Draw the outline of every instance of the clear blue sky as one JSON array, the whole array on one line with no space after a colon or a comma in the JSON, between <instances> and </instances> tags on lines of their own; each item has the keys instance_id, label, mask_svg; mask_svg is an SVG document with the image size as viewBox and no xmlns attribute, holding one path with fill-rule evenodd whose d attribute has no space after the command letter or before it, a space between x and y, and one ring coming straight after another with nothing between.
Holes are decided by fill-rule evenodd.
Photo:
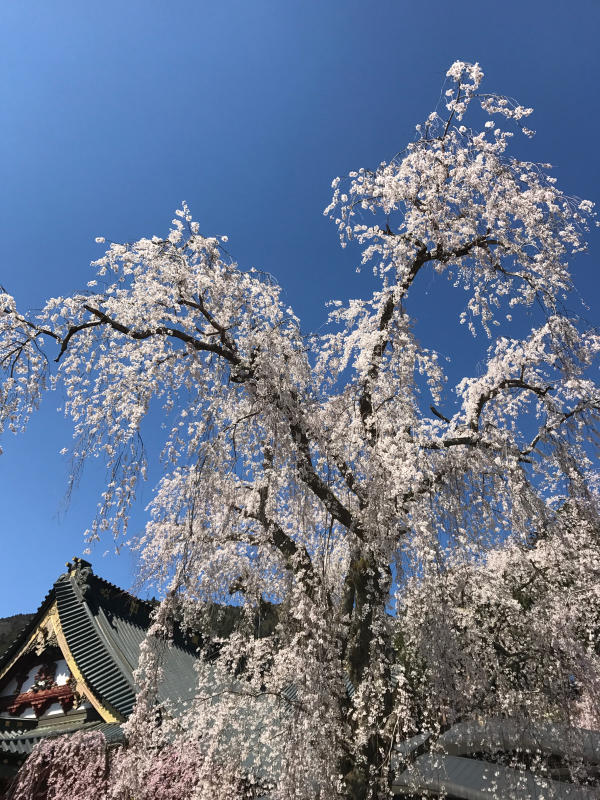
<instances>
[{"instance_id":1,"label":"clear blue sky","mask_svg":"<svg viewBox=\"0 0 600 800\"><path fill-rule=\"evenodd\" d=\"M115 0L78 2L17 0L2 3L0 23L2 171L0 197L1 254L0 279L23 309L41 307L46 297L84 288L90 276L89 262L101 254L93 238L101 234L117 242L166 232L175 207L185 198L206 233L229 235L231 253L244 267L257 266L276 275L307 331L322 324L325 300L359 294L362 288L351 253L339 249L335 228L322 215L334 176L390 158L412 138L415 127L437 104L445 71L454 59L480 62L486 74L485 88L508 94L537 109L531 124L539 133L533 141L518 143L522 156L553 163L561 188L584 198L599 201L598 127L600 3L596 0L507 0L497 3L468 0L417 2L402 0ZM57 452L71 441L69 425L53 410L60 399L50 395L25 436L5 438L0 464L1 538L0 616L35 609L68 558L83 551L81 533L91 522L101 484L102 473L90 469L68 508L63 503L68 465ZM600 291L596 276L600 250L600 236L593 234L591 252L573 264L579 289L590 305L590 321L600 320ZM134 581L132 557L102 556L110 542L93 549L95 571L127 589ZM444 310L433 285L423 287L421 313L442 324ZM149 485L135 514L133 531L142 528ZM453 356L463 359L460 341Z\"/></svg>"}]
</instances>

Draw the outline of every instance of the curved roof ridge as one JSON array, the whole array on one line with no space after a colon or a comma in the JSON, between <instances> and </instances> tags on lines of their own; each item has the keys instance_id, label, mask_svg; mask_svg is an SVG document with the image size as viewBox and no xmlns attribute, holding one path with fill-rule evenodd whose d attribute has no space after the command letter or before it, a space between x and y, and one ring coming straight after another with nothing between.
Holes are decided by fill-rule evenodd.
<instances>
[{"instance_id":1,"label":"curved roof ridge","mask_svg":"<svg viewBox=\"0 0 600 800\"><path fill-rule=\"evenodd\" d=\"M88 686L101 702L116 710L123 717L129 716L135 701L135 690L118 663L110 644L102 633L88 605L86 594L82 591L76 575L68 574L60 577L54 585L60 622L68 646Z\"/></svg>"}]
</instances>

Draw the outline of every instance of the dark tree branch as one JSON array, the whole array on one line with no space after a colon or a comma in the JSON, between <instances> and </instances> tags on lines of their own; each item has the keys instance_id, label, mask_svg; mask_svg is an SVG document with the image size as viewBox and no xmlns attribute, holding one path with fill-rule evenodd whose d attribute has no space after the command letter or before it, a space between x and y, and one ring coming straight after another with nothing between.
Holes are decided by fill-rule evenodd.
<instances>
[{"instance_id":1,"label":"dark tree branch","mask_svg":"<svg viewBox=\"0 0 600 800\"><path fill-rule=\"evenodd\" d=\"M55 362L59 362L62 356L66 351L71 338L74 335L82 330L93 327L97 327L103 323L99 320L97 321L93 321L70 327L67 333L61 343L61 347L58 355L55 359Z\"/></svg>"},{"instance_id":2,"label":"dark tree branch","mask_svg":"<svg viewBox=\"0 0 600 800\"><path fill-rule=\"evenodd\" d=\"M486 233L453 250L445 250L439 245L433 250L428 250L424 244L417 242L420 248L409 271L397 288L391 291L383 304L378 327L382 337L381 341L377 343L373 349L370 360L370 365L359 402L360 415L370 444L374 445L376 438L376 430L373 418L373 390L378 378L381 361L390 340L386 334L391 325L395 309L401 304L421 268L429 261L438 261L445 264L455 259L465 257L475 248L486 248L490 246L500 244L497 240L489 238ZM389 225L384 234L389 235Z\"/></svg>"},{"instance_id":3,"label":"dark tree branch","mask_svg":"<svg viewBox=\"0 0 600 800\"><path fill-rule=\"evenodd\" d=\"M52 331L46 328L39 326L27 319L16 314L14 314L15 318L36 332L36 336L39 335L45 335L55 339L57 341L61 340L59 335ZM11 311L6 313L12 313Z\"/></svg>"},{"instance_id":4,"label":"dark tree branch","mask_svg":"<svg viewBox=\"0 0 600 800\"><path fill-rule=\"evenodd\" d=\"M588 411L593 411L600 415L600 406L592 405L585 403L581 403L569 411L562 414L555 422L550 425L544 425L528 446L521 451L521 456L527 456L534 450L539 442L570 419L578 414Z\"/></svg>"},{"instance_id":5,"label":"dark tree branch","mask_svg":"<svg viewBox=\"0 0 600 800\"><path fill-rule=\"evenodd\" d=\"M299 477L321 501L331 516L348 530L353 532L360 538L364 538L364 532L361 525L352 513L339 499L333 491L315 470L310 452L310 441L298 413L291 415L288 410L288 416L291 436L296 446L299 460ZM294 393L290 393L295 407L299 411L298 397ZM278 397L277 404L286 414L286 410ZM354 480L348 471L346 480L350 479L353 484Z\"/></svg>"},{"instance_id":6,"label":"dark tree branch","mask_svg":"<svg viewBox=\"0 0 600 800\"><path fill-rule=\"evenodd\" d=\"M431 412L437 417L441 420L448 424L450 424L451 421L440 412L432 405L430 407Z\"/></svg>"},{"instance_id":7,"label":"dark tree branch","mask_svg":"<svg viewBox=\"0 0 600 800\"><path fill-rule=\"evenodd\" d=\"M260 499L258 511L254 513L243 510L245 517L258 521L269 535L274 546L283 557L286 567L300 579L309 598L313 599L316 586L316 577L313 567L313 563L307 550L304 546L300 546L275 522L268 517L266 510L268 495L268 487L264 486L258 490Z\"/></svg>"},{"instance_id":8,"label":"dark tree branch","mask_svg":"<svg viewBox=\"0 0 600 800\"><path fill-rule=\"evenodd\" d=\"M359 409L364 428L367 432L370 443L374 444L376 437L375 425L373 419L373 404L372 393L379 374L381 360L389 342L389 336L382 336L381 341L377 343L373 349L370 360L370 365L359 402ZM386 334L390 326L395 308L402 300L422 266L433 257L423 245L416 257L398 292L391 291L383 305L381 312L378 328L381 334Z\"/></svg>"},{"instance_id":9,"label":"dark tree branch","mask_svg":"<svg viewBox=\"0 0 600 800\"><path fill-rule=\"evenodd\" d=\"M357 498L361 510L365 509L367 505L367 502L363 493L349 465L340 457L336 453L332 453L331 456L338 470L342 476L348 488Z\"/></svg>"},{"instance_id":10,"label":"dark tree branch","mask_svg":"<svg viewBox=\"0 0 600 800\"><path fill-rule=\"evenodd\" d=\"M197 300L191 300L183 298L179 300L179 304L198 310L215 330L219 336L223 345L228 348L233 352L237 352L237 346L234 339L230 335L227 328L221 325L207 308L202 298L198 296Z\"/></svg>"},{"instance_id":11,"label":"dark tree branch","mask_svg":"<svg viewBox=\"0 0 600 800\"><path fill-rule=\"evenodd\" d=\"M90 313L95 316L103 323L115 330L137 340L142 340L157 336L167 336L182 341L198 351L213 352L235 366L241 366L242 360L239 355L228 348L209 342L203 342L185 332L171 326L159 326L154 329L142 331L138 331L111 318L100 310L85 304L84 308Z\"/></svg>"},{"instance_id":12,"label":"dark tree branch","mask_svg":"<svg viewBox=\"0 0 600 800\"><path fill-rule=\"evenodd\" d=\"M548 392L553 390L553 386L538 387L528 383L521 378L515 379L506 379L500 382L497 386L482 394L479 399L476 409L475 418L469 425L473 431L479 431L480 418L486 404L493 399L504 390L518 388L535 393L539 398L544 398Z\"/></svg>"}]
</instances>

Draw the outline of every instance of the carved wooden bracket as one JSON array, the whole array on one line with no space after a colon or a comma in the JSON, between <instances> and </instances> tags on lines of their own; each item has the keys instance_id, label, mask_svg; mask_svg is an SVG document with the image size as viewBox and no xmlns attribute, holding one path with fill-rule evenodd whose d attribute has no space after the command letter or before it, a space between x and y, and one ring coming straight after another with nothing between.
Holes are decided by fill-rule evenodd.
<instances>
[{"instance_id":1,"label":"carved wooden bracket","mask_svg":"<svg viewBox=\"0 0 600 800\"><path fill-rule=\"evenodd\" d=\"M52 703L59 702L62 708L65 713L71 709L75 702L75 694L71 685L66 684L59 686L54 686L50 688L35 691L31 690L16 696L0 699L0 710L7 711L11 714L18 715L27 707L32 707L37 717L40 717Z\"/></svg>"}]
</instances>

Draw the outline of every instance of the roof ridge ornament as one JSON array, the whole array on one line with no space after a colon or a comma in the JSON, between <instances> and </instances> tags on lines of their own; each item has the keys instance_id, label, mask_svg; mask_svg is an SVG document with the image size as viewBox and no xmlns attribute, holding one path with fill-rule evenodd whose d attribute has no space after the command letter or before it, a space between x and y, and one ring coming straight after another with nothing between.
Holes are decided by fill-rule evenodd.
<instances>
[{"instance_id":1,"label":"roof ridge ornament","mask_svg":"<svg viewBox=\"0 0 600 800\"><path fill-rule=\"evenodd\" d=\"M68 576L73 579L75 588L79 590L83 598L87 595L90 589L89 580L90 576L94 574L91 563L78 557L74 557L71 562L67 562Z\"/></svg>"}]
</instances>

